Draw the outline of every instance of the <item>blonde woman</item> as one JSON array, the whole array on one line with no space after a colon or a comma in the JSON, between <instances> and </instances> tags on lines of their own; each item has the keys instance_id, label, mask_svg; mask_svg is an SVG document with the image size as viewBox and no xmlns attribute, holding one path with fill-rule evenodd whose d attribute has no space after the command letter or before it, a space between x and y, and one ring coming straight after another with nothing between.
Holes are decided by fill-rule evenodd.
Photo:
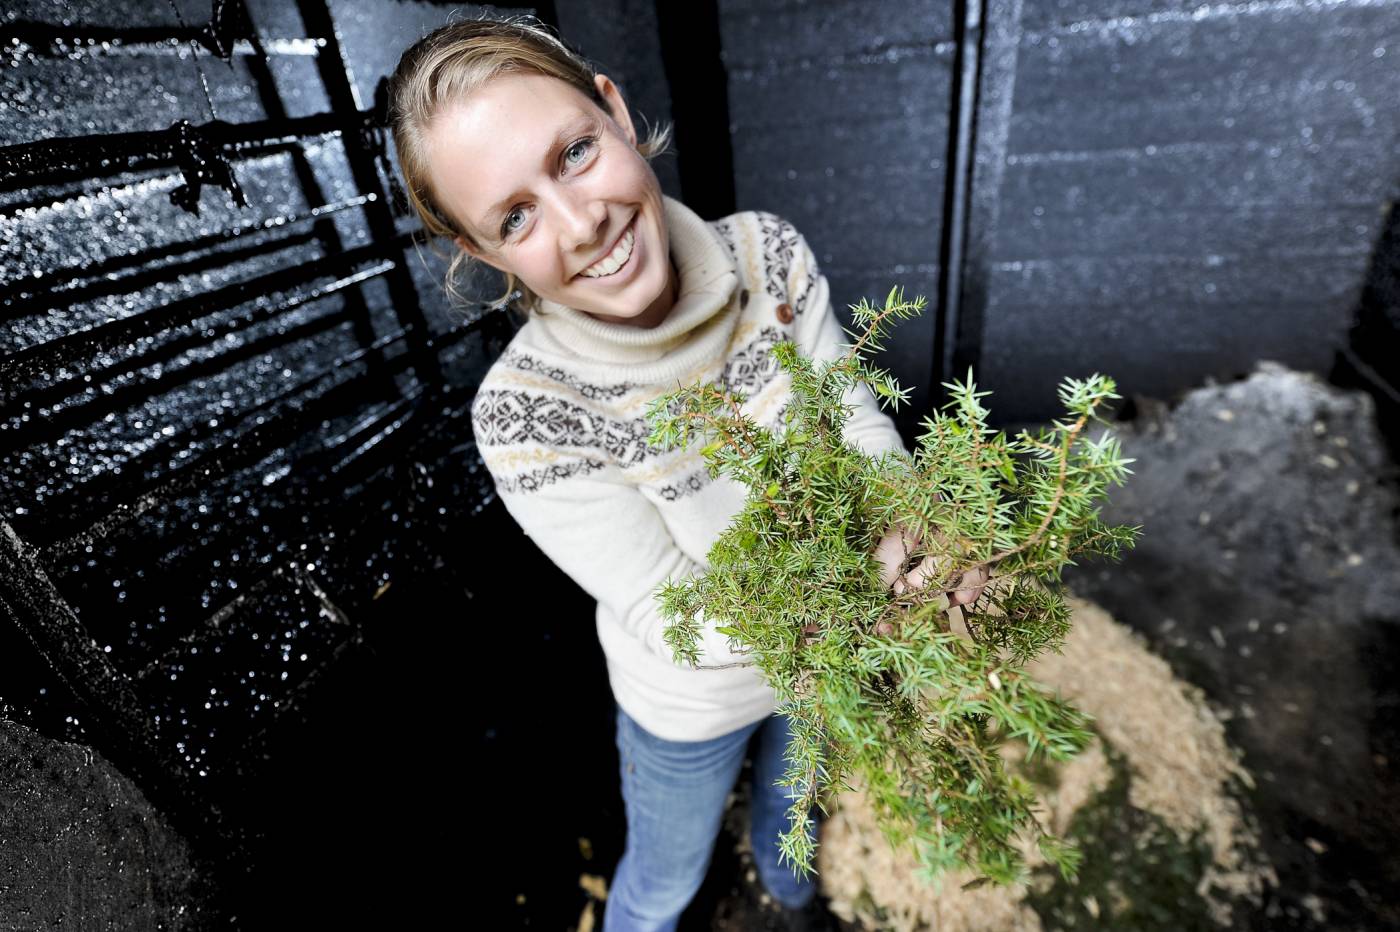
<instances>
[{"instance_id":1,"label":"blonde woman","mask_svg":"<svg viewBox=\"0 0 1400 932\"><path fill-rule=\"evenodd\" d=\"M790 724L760 672L708 625L698 667L675 662L653 594L662 581L705 571L708 548L742 506L744 491L729 479L711 479L694 452L653 450L646 443L645 405L683 382L718 380L746 396L746 410L776 429L791 388L767 351L779 340L794 340L805 355L829 359L841 351L843 336L811 249L783 217L750 210L710 222L663 193L648 161L668 147L669 126L640 139L617 85L532 17L456 22L430 33L405 53L392 79L391 120L407 191L427 231L454 245L449 289L468 263L478 260L500 271L527 320L486 375L471 410L478 448L509 514L557 566L597 600L596 626L616 704L616 736L627 822L626 846L611 881L604 930L673 930L707 871L725 803L753 738L752 842L759 878L798 927L817 928L824 912L814 882L778 859L778 841L795 788L782 785ZM846 438L871 455L904 447L893 424L863 386L852 394ZM912 540L892 531L876 547L890 586L920 586L930 564L899 576L900 557ZM950 599L971 602L987 579L980 568L967 573Z\"/></svg>"}]
</instances>

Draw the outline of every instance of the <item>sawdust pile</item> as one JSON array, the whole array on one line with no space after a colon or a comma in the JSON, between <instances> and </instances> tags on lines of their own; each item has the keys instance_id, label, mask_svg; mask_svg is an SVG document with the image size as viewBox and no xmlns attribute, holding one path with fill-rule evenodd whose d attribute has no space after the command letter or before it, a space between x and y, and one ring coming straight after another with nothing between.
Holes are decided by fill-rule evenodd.
<instances>
[{"instance_id":1,"label":"sawdust pile","mask_svg":"<svg viewBox=\"0 0 1400 932\"><path fill-rule=\"evenodd\" d=\"M1253 785L1200 691L1173 676L1167 663L1148 650L1139 637L1092 603L1069 596L1075 620L1061 655L1047 654L1026 667L1029 673L1096 718L1096 729L1129 767L1128 800L1131 806L1154 814L1183 839L1197 830L1209 846L1211 859L1196 888L1215 922L1229 926L1232 908L1219 891L1256 903L1266 884L1277 884L1271 869L1259 857L1255 833L1229 788L1233 781ZM857 790L838 797L824 826L817 862L823 890L838 916L873 930L1041 930L1041 918L1026 901L1029 892L1047 888L1055 879L1044 873L1035 875L1030 889L987 885L963 890L975 874L945 874L940 890L918 877L919 865L911 849L894 852L875 823L855 773L847 779ZM1101 741L1095 741L1082 755L1056 769L1055 788L1039 787L1045 822L1057 835L1066 832L1075 813L1108 786L1113 772ZM1119 890L1083 890L1078 899L1094 917L1125 894ZM1031 869L1046 864L1032 843L1022 847Z\"/></svg>"}]
</instances>

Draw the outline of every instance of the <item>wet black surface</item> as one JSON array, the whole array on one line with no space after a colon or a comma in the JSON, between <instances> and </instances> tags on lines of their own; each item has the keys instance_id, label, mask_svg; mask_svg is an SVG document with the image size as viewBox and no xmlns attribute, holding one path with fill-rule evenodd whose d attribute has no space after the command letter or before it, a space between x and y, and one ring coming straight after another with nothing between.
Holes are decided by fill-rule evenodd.
<instances>
[{"instance_id":1,"label":"wet black surface","mask_svg":"<svg viewBox=\"0 0 1400 932\"><path fill-rule=\"evenodd\" d=\"M96 929L158 930L185 932L201 928L213 918L205 904L212 891L213 873L195 859L187 842L129 779L89 747L52 740L25 726L0 716L0 865L0 926L7 930Z\"/></svg>"},{"instance_id":2,"label":"wet black surface","mask_svg":"<svg viewBox=\"0 0 1400 932\"><path fill-rule=\"evenodd\" d=\"M387 478L405 483L396 494L383 487L386 512L369 514L360 526L319 529L336 535L340 555L362 561L361 584L333 603L361 638L348 635L316 674L294 689L276 679L219 686L221 669L303 667L297 652L283 663L282 643L300 644L306 628L284 642L283 612L257 608L213 640L225 650L204 667L206 653L186 657L178 679L152 695L186 715L163 725L162 740L180 742L187 767L203 769L202 793L223 806L223 829L195 839L217 857L218 896L198 902L219 928L277 928L290 921L341 925L460 922L465 916L555 929L575 920L586 899L577 881L585 871L608 876L620 850L621 812L612 737L612 701L593 627L592 605L527 542L495 501L475 514L460 509L476 493L464 450L458 479L443 467L430 476L415 466ZM6 687L45 689L41 711L9 713L50 730L59 711L88 718L53 679L40 673L29 684L13 680ZM416 530L408 549L386 550L395 506L401 523ZM523 590L514 584L522 566L533 567L533 585ZM338 628L316 608L294 614ZM211 688L218 690L213 710L199 707ZM268 717L272 701L290 703L274 720ZM242 651L246 665L225 662L230 650ZM250 640L252 621L263 624L264 639ZM578 838L589 838L591 860L583 857ZM326 555L314 554L323 586ZM289 575L284 587L305 600ZM374 563L396 567L384 576Z\"/></svg>"},{"instance_id":3,"label":"wet black surface","mask_svg":"<svg viewBox=\"0 0 1400 932\"><path fill-rule=\"evenodd\" d=\"M598 803L617 793L615 755L609 755L610 704L588 607L542 572L538 581L550 596L546 611L526 596L478 586L514 573L528 554L509 540L497 505L474 519L486 541L499 534L499 545L467 547L439 537L444 568L390 587L364 615L369 636L329 671L303 704L307 727L285 729L264 749L270 758L237 783L251 801L249 820L269 826L269 841L255 847L255 868L226 891L246 929L293 921L349 927L512 927L527 918L535 928L560 928L576 920L585 898L577 879L585 871L608 874L608 827L619 813ZM292 902L269 900L260 891L287 883L294 878ZM594 862L584 861L577 840L590 838ZM471 580L469 589L444 585L450 578Z\"/></svg>"}]
</instances>

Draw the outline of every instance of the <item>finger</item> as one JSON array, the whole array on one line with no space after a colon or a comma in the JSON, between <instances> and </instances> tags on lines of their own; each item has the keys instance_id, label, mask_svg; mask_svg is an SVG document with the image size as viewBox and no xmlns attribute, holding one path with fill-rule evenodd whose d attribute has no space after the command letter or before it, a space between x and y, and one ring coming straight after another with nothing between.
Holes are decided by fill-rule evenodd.
<instances>
[{"instance_id":1,"label":"finger","mask_svg":"<svg viewBox=\"0 0 1400 932\"><path fill-rule=\"evenodd\" d=\"M881 565L881 580L883 586L888 587L895 581L904 562L904 549L901 537L897 533L889 532L879 542L876 549L876 557Z\"/></svg>"},{"instance_id":2,"label":"finger","mask_svg":"<svg viewBox=\"0 0 1400 932\"><path fill-rule=\"evenodd\" d=\"M960 608L953 606L951 611L949 611L948 616L950 624L950 630L964 639L971 640L971 636L966 625L966 620Z\"/></svg>"},{"instance_id":3,"label":"finger","mask_svg":"<svg viewBox=\"0 0 1400 932\"><path fill-rule=\"evenodd\" d=\"M887 586L891 583L899 568L903 566L920 545L922 540L921 536L902 523L897 523L887 529L877 545L876 556L885 566L889 576L884 582Z\"/></svg>"},{"instance_id":4,"label":"finger","mask_svg":"<svg viewBox=\"0 0 1400 932\"><path fill-rule=\"evenodd\" d=\"M976 585L966 577L961 577L950 592L950 599L954 604L963 605L973 602L980 596L984 586Z\"/></svg>"},{"instance_id":5,"label":"finger","mask_svg":"<svg viewBox=\"0 0 1400 932\"><path fill-rule=\"evenodd\" d=\"M970 584L972 588L970 601L976 601L982 594L990 580L990 571L986 565L980 565L974 569L974 578Z\"/></svg>"},{"instance_id":6,"label":"finger","mask_svg":"<svg viewBox=\"0 0 1400 932\"><path fill-rule=\"evenodd\" d=\"M967 604L976 600L981 594L989 579L989 573L985 565L978 565L962 573L954 583L951 593L951 597L955 604Z\"/></svg>"},{"instance_id":7,"label":"finger","mask_svg":"<svg viewBox=\"0 0 1400 932\"><path fill-rule=\"evenodd\" d=\"M915 558L922 543L922 533L909 523L896 521L887 525L874 550L874 557L879 561L881 585L886 588L893 588L896 581L911 559ZM896 591L901 593L909 588L906 584Z\"/></svg>"},{"instance_id":8,"label":"finger","mask_svg":"<svg viewBox=\"0 0 1400 932\"><path fill-rule=\"evenodd\" d=\"M937 575L937 565L933 557L929 556L924 558L920 563L903 576L909 589L920 589L932 578Z\"/></svg>"},{"instance_id":9,"label":"finger","mask_svg":"<svg viewBox=\"0 0 1400 932\"><path fill-rule=\"evenodd\" d=\"M951 603L957 605L966 605L976 600L980 590L975 590L962 587L957 587L949 593L949 598Z\"/></svg>"}]
</instances>

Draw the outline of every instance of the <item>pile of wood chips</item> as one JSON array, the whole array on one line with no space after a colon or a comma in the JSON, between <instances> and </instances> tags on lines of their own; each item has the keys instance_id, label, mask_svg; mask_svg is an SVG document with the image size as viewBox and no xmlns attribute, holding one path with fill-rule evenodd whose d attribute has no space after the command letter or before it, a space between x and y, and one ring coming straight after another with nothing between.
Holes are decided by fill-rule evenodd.
<instances>
[{"instance_id":1,"label":"pile of wood chips","mask_svg":"<svg viewBox=\"0 0 1400 932\"><path fill-rule=\"evenodd\" d=\"M1027 666L1027 672L1094 717L1096 729L1129 763L1129 804L1158 816L1182 838L1201 830L1213 859L1197 887L1214 920L1227 927L1232 923L1231 906L1212 892L1221 890L1257 903L1267 884L1278 884L1273 872L1259 855L1257 838L1230 786L1253 784L1225 737L1223 727L1197 688L1174 677L1166 662L1149 651L1141 639L1094 604L1070 596L1074 624L1061 654L1046 654ZM1041 918L1026 903L1027 887L1000 887L989 883L963 890L976 875L948 873L936 888L918 875L919 865L911 847L894 851L877 826L854 773L846 778L856 790L838 797L824 826L816 862L823 889L837 915L866 928L907 932L914 930L1042 930ZM1057 834L1065 833L1075 812L1107 786L1113 772L1098 740L1068 764L1056 765L1057 786L1041 791L1042 821ZM1023 846L1029 867L1046 864L1029 842ZM1083 904L1096 916L1100 907L1086 890ZM1042 871L1032 883L1047 885L1054 879ZM1009 760L1025 745L1007 745Z\"/></svg>"}]
</instances>

